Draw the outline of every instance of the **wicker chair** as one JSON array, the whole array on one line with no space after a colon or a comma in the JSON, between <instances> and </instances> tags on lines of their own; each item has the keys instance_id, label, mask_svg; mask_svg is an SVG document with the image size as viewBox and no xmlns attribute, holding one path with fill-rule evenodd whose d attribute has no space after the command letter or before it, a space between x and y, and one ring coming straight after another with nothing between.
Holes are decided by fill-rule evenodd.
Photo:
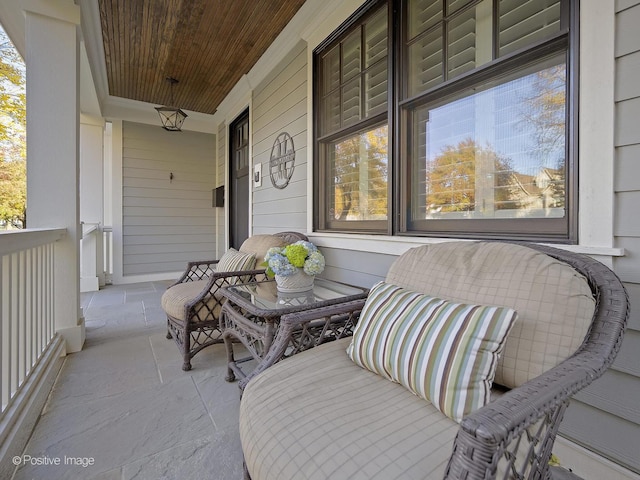
<instances>
[{"instance_id":1,"label":"wicker chair","mask_svg":"<svg viewBox=\"0 0 640 480\"><path fill-rule=\"evenodd\" d=\"M201 350L210 345L223 342L219 320L220 309L225 299L218 293L219 289L239 281L246 282L256 280L256 276L264 275L265 269L254 265L260 265L267 250L272 247L287 245L299 240L308 240L305 235L295 232L283 232L272 235L255 235L244 241L239 250L239 254L247 254L249 269L240 269L233 271L218 271L216 267L225 258L218 260L189 262L185 271L175 283L168 287L161 299L161 305L167 316L167 339L174 338L183 357L183 370L187 371L191 369L191 359Z\"/></svg>"},{"instance_id":2,"label":"wicker chair","mask_svg":"<svg viewBox=\"0 0 640 480\"><path fill-rule=\"evenodd\" d=\"M404 387L353 363L345 351L351 339L328 341L333 325L339 324L343 332L356 325L366 300L357 301L283 316L270 353L240 387L244 387L240 410L240 433L247 479L394 479L557 479L549 463L558 428L571 396L600 376L613 361L620 347L629 311L628 299L622 283L608 267L588 257L545 246L499 242L452 242L415 248L398 257L390 269L386 281L404 288L459 302L503 305L517 310L519 316L507 338L497 368L489 403L465 416L458 423ZM309 350L286 358L291 345L299 343L302 338Z\"/></svg>"}]
</instances>

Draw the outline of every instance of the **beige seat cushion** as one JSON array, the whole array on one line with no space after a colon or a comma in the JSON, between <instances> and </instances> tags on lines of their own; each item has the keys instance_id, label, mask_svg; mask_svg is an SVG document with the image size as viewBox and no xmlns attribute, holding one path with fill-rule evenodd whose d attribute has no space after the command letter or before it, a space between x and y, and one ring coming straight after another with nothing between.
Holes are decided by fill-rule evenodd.
<instances>
[{"instance_id":1,"label":"beige seat cushion","mask_svg":"<svg viewBox=\"0 0 640 480\"><path fill-rule=\"evenodd\" d=\"M299 480L326 479L373 480L442 478L452 447L458 425L437 410L428 402L412 394L406 389L356 365L348 357L345 350L351 339L347 338L312 349L280 362L252 380L245 389L240 408L240 434L245 458L252 480Z\"/></svg>"},{"instance_id":2,"label":"beige seat cushion","mask_svg":"<svg viewBox=\"0 0 640 480\"><path fill-rule=\"evenodd\" d=\"M177 284L167 289L163 294L161 298L161 305L166 314L178 320L186 321L186 310L185 305L190 302L201 293L208 283L207 279ZM208 302L208 308L214 310L214 315L218 317L221 306L216 304L216 299L223 299L222 295L217 293ZM202 305L200 318L203 319L207 316L208 311ZM193 318L192 321L197 321L197 318ZM207 319L212 321L212 318Z\"/></svg>"},{"instance_id":3,"label":"beige seat cushion","mask_svg":"<svg viewBox=\"0 0 640 480\"><path fill-rule=\"evenodd\" d=\"M448 242L414 248L403 254L391 267L386 278L387 282L423 293L465 303L506 306L518 311L518 319L508 337L496 370L495 383L513 388L557 365L573 353L583 341L595 310L595 301L586 279L571 267L544 254L521 245L489 242Z\"/></svg>"}]
</instances>

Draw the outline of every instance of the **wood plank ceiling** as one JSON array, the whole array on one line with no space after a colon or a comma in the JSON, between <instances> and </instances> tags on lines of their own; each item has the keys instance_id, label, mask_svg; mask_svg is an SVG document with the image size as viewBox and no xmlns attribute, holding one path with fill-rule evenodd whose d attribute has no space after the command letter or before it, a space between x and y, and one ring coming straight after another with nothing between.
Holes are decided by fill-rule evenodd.
<instances>
[{"instance_id":1,"label":"wood plank ceiling","mask_svg":"<svg viewBox=\"0 0 640 480\"><path fill-rule=\"evenodd\" d=\"M110 95L161 105L170 105L191 111L213 114L220 103L244 74L248 72L306 0L99 0L99 5L108 83ZM171 89L167 77L175 78L179 82Z\"/></svg>"}]
</instances>

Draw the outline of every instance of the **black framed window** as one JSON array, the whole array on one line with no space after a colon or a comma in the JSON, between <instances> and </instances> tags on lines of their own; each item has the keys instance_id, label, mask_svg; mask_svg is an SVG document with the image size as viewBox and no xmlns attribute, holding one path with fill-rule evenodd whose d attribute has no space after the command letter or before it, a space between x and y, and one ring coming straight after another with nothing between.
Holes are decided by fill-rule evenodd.
<instances>
[{"instance_id":1,"label":"black framed window","mask_svg":"<svg viewBox=\"0 0 640 480\"><path fill-rule=\"evenodd\" d=\"M379 2L377 8L369 9L314 58L319 79L315 86L318 116L316 126L320 161L316 163L316 178L324 179L316 186L317 217L324 228L352 231L376 231L385 229L389 218L389 152L388 148L389 44L388 14L386 4Z\"/></svg>"},{"instance_id":2,"label":"black framed window","mask_svg":"<svg viewBox=\"0 0 640 480\"><path fill-rule=\"evenodd\" d=\"M399 235L429 235L462 237L523 238L569 242L577 241L577 174L574 115L576 73L577 3L569 0L391 0L385 3L370 2L315 51L315 119L316 131L315 220L318 231L367 231Z\"/></svg>"}]
</instances>

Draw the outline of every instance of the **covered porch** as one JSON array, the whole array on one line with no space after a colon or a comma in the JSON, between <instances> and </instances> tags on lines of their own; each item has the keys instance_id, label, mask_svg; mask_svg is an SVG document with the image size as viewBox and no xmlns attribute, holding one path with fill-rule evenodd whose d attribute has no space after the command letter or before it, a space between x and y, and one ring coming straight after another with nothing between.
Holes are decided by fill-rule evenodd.
<instances>
[{"instance_id":1,"label":"covered porch","mask_svg":"<svg viewBox=\"0 0 640 480\"><path fill-rule=\"evenodd\" d=\"M237 430L238 388L224 381L224 347L211 346L194 358L194 370L184 373L174 342L165 339L165 319L159 305L160 294L189 259L218 258L232 244L230 230L236 204L230 194L232 130L238 118L248 112L247 170L253 174L245 195L248 233L273 233L287 228L305 233L327 254L327 278L367 287L383 277L395 257L414 246L446 240L448 236L398 231L395 218L404 212L399 204L389 211L388 230L356 232L315 218L322 213L333 213L328 202L318 205L319 180L328 176L317 170L319 143L316 127L315 54L351 17L376 3L362 0L308 0L263 50L253 66L237 66L216 107L205 113L192 106L181 134L162 131L153 106L168 103L164 72L155 72L156 96L144 100L108 89L98 0L25 0L0 3L0 20L25 57L28 73L29 231L0 235L2 328L0 332L1 352L0 478L49 478L53 469L57 478L161 478L186 477L241 478L242 462ZM609 266L623 279L632 301L631 321L620 356L603 380L577 397L555 447L562 464L576 470L584 479L638 480L640 352L640 228L636 213L639 185L637 117L640 113L638 74L640 43L636 27L640 12L639 1L564 0L550 3L569 5L581 32L600 32L576 37L575 62L575 116L566 147L576 154L572 180L573 236L561 248L592 256ZM280 133L287 132L295 140L296 170L286 189L269 181L270 156ZM26 465L22 454L47 461L83 458L92 465ZM213 84L222 74L211 64L199 79ZM460 2L472 8L497 2ZM10 462L20 455L20 469ZM214 196L224 191L221 203Z\"/></svg>"},{"instance_id":2,"label":"covered porch","mask_svg":"<svg viewBox=\"0 0 640 480\"><path fill-rule=\"evenodd\" d=\"M217 480L242 479L242 455L238 427L240 392L237 382L225 382L227 371L226 353L223 343L208 347L193 358L193 369L185 373L174 341L166 338L166 315L160 307L160 297L171 281L156 281L121 285L109 285L95 292L82 293L81 300L86 328L86 340L82 351L65 357L43 410L23 451L12 460L16 467L11 480L48 479L125 480L138 479L208 478ZM581 472L587 471L582 462L587 451L559 437L554 448L564 470L555 472L563 480L593 479L624 480L636 478L612 462L604 460L588 462L588 476L580 477L570 472L572 467ZM235 351L242 355L242 346L238 344Z\"/></svg>"}]
</instances>

